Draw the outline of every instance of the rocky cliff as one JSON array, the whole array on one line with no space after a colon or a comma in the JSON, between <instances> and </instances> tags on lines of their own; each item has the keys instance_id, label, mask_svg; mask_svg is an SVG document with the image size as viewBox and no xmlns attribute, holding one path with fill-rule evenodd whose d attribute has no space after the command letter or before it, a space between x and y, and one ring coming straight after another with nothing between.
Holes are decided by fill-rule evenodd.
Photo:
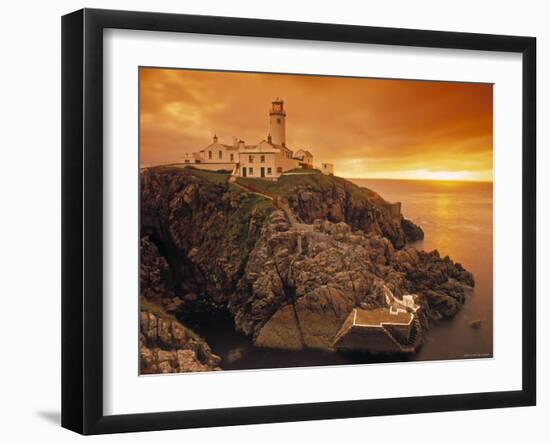
<instances>
[{"instance_id":1,"label":"rocky cliff","mask_svg":"<svg viewBox=\"0 0 550 443\"><path fill-rule=\"evenodd\" d=\"M166 297L176 296L189 303L202 302L225 304L230 294L234 291L250 252L254 247L268 214L274 209L272 203L264 198L244 191L227 183L227 174L188 169L157 168L141 173L141 238L146 239L141 248L141 256L147 255L147 243L155 244L169 268L162 266L154 276L162 274L162 288L157 285L141 294L149 298L160 293L167 294L161 301L166 302ZM151 271L142 269L142 279Z\"/></svg>"},{"instance_id":2,"label":"rocky cliff","mask_svg":"<svg viewBox=\"0 0 550 443\"><path fill-rule=\"evenodd\" d=\"M391 204L374 192L365 188L360 188L356 185L344 179L319 174L315 177L316 183L298 183L290 189L287 196L289 203L298 216L306 223L313 223L316 219L328 220L336 223L341 222L347 223L351 228L360 230L366 233L376 233L390 240L396 248L403 248L406 243L422 239L424 235L422 229L402 216L400 203Z\"/></svg>"},{"instance_id":3,"label":"rocky cliff","mask_svg":"<svg viewBox=\"0 0 550 443\"><path fill-rule=\"evenodd\" d=\"M387 202L370 190L358 187L345 180L320 174L283 176L276 182L249 179L230 184L227 174L188 169L152 168L141 174L141 296L175 316L200 309L221 308L229 310L238 329L250 337L256 345L289 349L315 348L330 349L333 337L343 320L356 305L366 308L384 305L381 287L385 285L398 297L406 293L418 293L425 312L423 323L454 315L464 302L464 292L474 285L472 275L447 257L441 258L437 251L427 253L405 245L409 242L423 237L423 230L401 216L400 208Z\"/></svg>"},{"instance_id":4,"label":"rocky cliff","mask_svg":"<svg viewBox=\"0 0 550 443\"><path fill-rule=\"evenodd\" d=\"M250 256L239 284L228 304L238 327L253 338L258 345L296 349L307 348L330 349L335 334L352 308L358 306L369 309L386 305L382 287L388 287L398 298L405 294L418 293L427 317L434 319L453 316L464 302L465 291L473 286L472 275L447 257L441 259L437 251L426 253L410 247L398 251L390 240L374 232L366 234L361 230L353 230L348 224L317 220L311 224L290 224L283 211L275 211L271 215L260 238Z\"/></svg>"},{"instance_id":5,"label":"rocky cliff","mask_svg":"<svg viewBox=\"0 0 550 443\"><path fill-rule=\"evenodd\" d=\"M151 311L146 302L142 300L140 318L140 374L188 372L198 372L219 370L220 357L213 354L207 343L190 329L183 326L179 322L154 308Z\"/></svg>"},{"instance_id":6,"label":"rocky cliff","mask_svg":"<svg viewBox=\"0 0 550 443\"><path fill-rule=\"evenodd\" d=\"M141 243L140 270L140 374L184 372L197 372L219 370L218 366L220 358L213 354L207 343L193 331L179 323L173 315L169 314L167 310L176 311L179 305L172 289L170 276L171 272L169 264L164 257L160 256L158 249L148 238L142 238Z\"/></svg>"}]
</instances>

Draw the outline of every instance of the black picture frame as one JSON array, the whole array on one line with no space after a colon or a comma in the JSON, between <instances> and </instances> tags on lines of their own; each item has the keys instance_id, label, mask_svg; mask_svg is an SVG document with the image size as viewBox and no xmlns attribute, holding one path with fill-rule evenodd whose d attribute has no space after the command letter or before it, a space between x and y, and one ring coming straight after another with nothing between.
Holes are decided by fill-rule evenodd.
<instances>
[{"instance_id":1,"label":"black picture frame","mask_svg":"<svg viewBox=\"0 0 550 443\"><path fill-rule=\"evenodd\" d=\"M525 406L536 405L536 105L536 38L527 37L432 31L205 16L84 9L64 16L62 20L62 426L83 434L94 434L341 418ZM102 340L103 192L103 31L108 28L307 40L509 52L522 54L523 77L522 118L523 189L522 326L522 390L493 392L299 404L292 404L123 415L103 415L103 344Z\"/></svg>"}]
</instances>

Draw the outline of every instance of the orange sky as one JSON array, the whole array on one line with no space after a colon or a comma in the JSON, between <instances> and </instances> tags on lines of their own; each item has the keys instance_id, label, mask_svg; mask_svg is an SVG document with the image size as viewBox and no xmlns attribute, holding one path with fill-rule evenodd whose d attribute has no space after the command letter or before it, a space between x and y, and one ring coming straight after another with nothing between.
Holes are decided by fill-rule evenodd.
<instances>
[{"instance_id":1,"label":"orange sky","mask_svg":"<svg viewBox=\"0 0 550 443\"><path fill-rule=\"evenodd\" d=\"M196 151L208 145L215 132L223 143L231 143L234 135L252 145L267 137L268 115L271 100L278 96L285 99L287 144L293 150L308 148L315 156L314 162L334 162L336 175L351 178L399 178L422 179L492 180L492 125L492 84L480 84L308 76L276 74L261 74L140 68L140 118L141 166L179 161L184 152Z\"/></svg>"}]
</instances>

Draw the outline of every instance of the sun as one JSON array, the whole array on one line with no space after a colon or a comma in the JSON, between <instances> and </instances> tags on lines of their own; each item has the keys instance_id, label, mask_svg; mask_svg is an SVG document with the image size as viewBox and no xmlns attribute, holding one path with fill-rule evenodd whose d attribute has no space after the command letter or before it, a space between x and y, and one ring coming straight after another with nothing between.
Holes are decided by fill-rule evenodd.
<instances>
[{"instance_id":1,"label":"sun","mask_svg":"<svg viewBox=\"0 0 550 443\"><path fill-rule=\"evenodd\" d=\"M493 173L491 169L476 171L456 170L458 171L436 171L425 169L395 170L391 171L370 171L362 167L351 167L348 162L343 168L337 165L342 172L341 176L349 178L390 179L401 180L416 180L439 181L443 182L448 181L464 181L489 182L493 182Z\"/></svg>"},{"instance_id":2,"label":"sun","mask_svg":"<svg viewBox=\"0 0 550 443\"><path fill-rule=\"evenodd\" d=\"M474 179L471 172L467 171L426 171L424 179L429 180L441 180L446 181L446 180L450 181L455 180L470 180Z\"/></svg>"}]
</instances>

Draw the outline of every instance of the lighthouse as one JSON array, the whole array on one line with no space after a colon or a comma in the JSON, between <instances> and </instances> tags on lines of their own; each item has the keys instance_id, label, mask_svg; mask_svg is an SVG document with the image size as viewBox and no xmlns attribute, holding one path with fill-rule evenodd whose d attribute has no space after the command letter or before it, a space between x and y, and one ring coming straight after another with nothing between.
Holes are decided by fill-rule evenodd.
<instances>
[{"instance_id":1,"label":"lighthouse","mask_svg":"<svg viewBox=\"0 0 550 443\"><path fill-rule=\"evenodd\" d=\"M285 123L286 113L284 107L284 101L278 98L272 102L272 106L269 115L269 133L272 144L286 146L286 138Z\"/></svg>"},{"instance_id":2,"label":"lighthouse","mask_svg":"<svg viewBox=\"0 0 550 443\"><path fill-rule=\"evenodd\" d=\"M220 170L229 172L234 176L275 180L287 172L297 168L320 170L324 174L334 174L333 164L325 163L315 167L313 154L304 148L294 151L286 144L286 111L284 107L284 101L278 97L270 103L269 113L269 124L267 138L255 144L247 144L241 139L233 137L233 143L229 144L221 143L217 135L213 135L212 141L209 145L197 152L185 153L182 162L185 166L192 166L197 169L216 171ZM311 170L305 172L311 174Z\"/></svg>"}]
</instances>

